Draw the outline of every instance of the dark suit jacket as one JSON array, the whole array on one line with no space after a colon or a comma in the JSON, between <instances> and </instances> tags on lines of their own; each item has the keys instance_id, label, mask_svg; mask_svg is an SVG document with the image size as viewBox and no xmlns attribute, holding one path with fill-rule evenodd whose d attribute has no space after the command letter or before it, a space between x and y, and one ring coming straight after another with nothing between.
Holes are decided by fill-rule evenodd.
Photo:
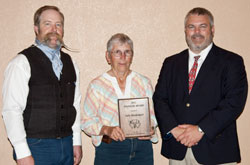
<instances>
[{"instance_id":1,"label":"dark suit jacket","mask_svg":"<svg viewBox=\"0 0 250 165\"><path fill-rule=\"evenodd\" d=\"M213 46L201 67L190 95L188 92L188 50L182 52L173 56L166 58L163 64L153 98L156 116L162 137L172 129L180 124L188 124L199 125L205 134L197 145L191 148L197 161L202 164L217 164L231 162L239 162L241 158L237 135L236 120L242 112L245 105L247 94L247 79L244 65L242 57L238 55L213 45ZM176 141L174 137L167 141L163 140L161 154L169 159L182 160L185 156L187 147ZM189 108L186 103L190 104Z\"/></svg>"}]
</instances>

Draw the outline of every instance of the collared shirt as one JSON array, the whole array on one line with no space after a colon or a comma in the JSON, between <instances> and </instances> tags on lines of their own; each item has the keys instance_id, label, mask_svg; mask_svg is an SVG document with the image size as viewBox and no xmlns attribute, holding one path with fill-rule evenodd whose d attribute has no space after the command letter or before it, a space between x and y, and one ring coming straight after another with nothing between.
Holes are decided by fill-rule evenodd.
<instances>
[{"instance_id":1,"label":"collared shirt","mask_svg":"<svg viewBox=\"0 0 250 165\"><path fill-rule=\"evenodd\" d=\"M61 71L62 71L63 64L60 58L61 56L60 52L61 46L59 46L55 49L53 49L47 46L42 43L37 39L35 41L35 46L37 46L40 50L44 51L43 52L49 59L51 61L53 70L58 79L60 80Z\"/></svg>"},{"instance_id":2,"label":"collared shirt","mask_svg":"<svg viewBox=\"0 0 250 165\"><path fill-rule=\"evenodd\" d=\"M26 134L23 121L23 112L26 106L27 99L29 91L29 87L28 85L31 74L30 67L29 63L27 59L24 55L20 54L15 57L11 60L6 69L4 73L4 78L2 94L3 96L3 107L2 114L6 129L8 137L10 141L14 147L17 157L17 159L23 158L31 155L31 153L26 140ZM79 82L79 70L75 62L73 61L74 66L76 73L77 78L75 91L74 104L73 104L77 112L75 123L72 127L73 133L73 145L81 145L81 140L80 117L80 102L81 98Z\"/></svg>"},{"instance_id":3,"label":"collared shirt","mask_svg":"<svg viewBox=\"0 0 250 165\"><path fill-rule=\"evenodd\" d=\"M109 74L105 73L98 77L93 80L89 85L85 100L84 105L82 116L81 127L86 133L92 137L92 142L95 146L99 146L103 137L99 135L102 127L104 126L119 126L118 105L117 100L121 98L128 98L149 97L149 104L151 120L151 125L155 127L157 126L157 122L155 116L153 108L153 104L152 100L153 90L151 83L149 79L135 72L131 72L126 79L126 83L124 95L122 92L115 77L110 76ZM155 142L159 141L156 134L152 137L151 141Z\"/></svg>"},{"instance_id":4,"label":"collared shirt","mask_svg":"<svg viewBox=\"0 0 250 165\"><path fill-rule=\"evenodd\" d=\"M207 56L213 45L213 43L211 43L208 47L203 50L198 54L196 54L189 49L188 51L189 53L189 73L193 65L194 61L194 57L200 55L200 57L197 62L198 64L196 72L196 76L197 76L200 69Z\"/></svg>"}]
</instances>

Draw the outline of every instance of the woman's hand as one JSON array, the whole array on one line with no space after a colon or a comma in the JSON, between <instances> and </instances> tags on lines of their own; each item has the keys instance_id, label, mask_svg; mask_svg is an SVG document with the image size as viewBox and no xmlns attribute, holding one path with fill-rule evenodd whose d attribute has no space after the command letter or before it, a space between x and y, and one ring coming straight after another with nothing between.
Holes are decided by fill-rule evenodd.
<instances>
[{"instance_id":1,"label":"woman's hand","mask_svg":"<svg viewBox=\"0 0 250 165\"><path fill-rule=\"evenodd\" d=\"M113 140L118 141L118 140L121 141L125 140L125 135L121 128L117 126L115 127L107 126L103 126L101 130L100 135L106 135L113 139Z\"/></svg>"},{"instance_id":2,"label":"woman's hand","mask_svg":"<svg viewBox=\"0 0 250 165\"><path fill-rule=\"evenodd\" d=\"M155 133L155 128L153 127L151 127L150 136L148 136L138 137L139 140L149 140L153 137L151 136L154 135Z\"/></svg>"}]
</instances>

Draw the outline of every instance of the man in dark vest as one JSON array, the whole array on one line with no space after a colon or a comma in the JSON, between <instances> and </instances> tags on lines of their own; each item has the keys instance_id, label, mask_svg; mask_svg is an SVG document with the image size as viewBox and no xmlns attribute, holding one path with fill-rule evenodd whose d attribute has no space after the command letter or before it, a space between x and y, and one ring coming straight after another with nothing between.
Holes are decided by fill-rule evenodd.
<instances>
[{"instance_id":1,"label":"man in dark vest","mask_svg":"<svg viewBox=\"0 0 250 165\"><path fill-rule=\"evenodd\" d=\"M242 112L245 106L248 88L246 73L242 57L234 53L221 48L212 43L215 30L213 16L207 9L197 7L189 11L185 19L185 35L187 44L189 48L173 56L166 58L163 64L153 98L154 102L156 116L161 134L163 139L162 144L162 155L170 159L170 165L200 165L198 164L213 165L219 164L228 165L236 165L241 159L237 132L236 121Z\"/></svg>"},{"instance_id":2,"label":"man in dark vest","mask_svg":"<svg viewBox=\"0 0 250 165\"><path fill-rule=\"evenodd\" d=\"M80 100L81 98L79 86L79 70L69 55L61 51L61 47L65 47L63 40L64 26L64 16L56 6L43 6L37 10L34 16L34 30L36 34L35 44L22 51L10 62L5 71L3 87L3 109L2 113L9 139L14 149L14 157L18 165L60 165L71 165L80 163L82 155L80 121Z\"/></svg>"}]
</instances>

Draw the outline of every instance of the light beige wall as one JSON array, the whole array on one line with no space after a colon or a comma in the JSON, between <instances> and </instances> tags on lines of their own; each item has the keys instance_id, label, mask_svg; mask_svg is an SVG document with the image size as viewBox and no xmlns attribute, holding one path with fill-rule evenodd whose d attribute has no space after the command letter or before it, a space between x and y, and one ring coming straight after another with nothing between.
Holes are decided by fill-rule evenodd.
<instances>
[{"instance_id":1,"label":"light beige wall","mask_svg":"<svg viewBox=\"0 0 250 165\"><path fill-rule=\"evenodd\" d=\"M0 38L2 39L0 43L0 85L2 89L3 73L8 61L12 59L18 52L32 44L34 42L33 21L33 15L36 9L45 4L55 5L59 7L66 17L65 28L65 42L69 47L80 50L80 53L70 53L79 66L81 71L81 89L84 99L87 86L90 80L104 72L109 68L104 58L105 48L106 43L112 34L119 32L127 33L134 42L135 54L132 69L151 78L153 85L155 85L164 58L180 51L187 47L184 39L183 24L183 20L186 13L193 7L200 6L207 8L212 12L215 18L215 43L222 47L238 53L244 57L247 72L250 78L250 59L249 55L250 49L250 29L250 0L209 0L205 1L197 0L181 0L177 1L169 0L45 0L41 1L29 0L0 0L1 4L0 11ZM242 157L242 165L246 165L250 164L250 149L249 132L250 122L249 118L250 114L248 110L250 106L249 98L245 110L238 120L238 128ZM12 157L12 149L7 139L2 120L0 121L0 164L14 164ZM83 134L83 159L81 164L89 165L93 164L94 154L94 148L91 143L90 138ZM154 146L154 157L156 165L160 165L167 164L168 160L160 155L161 141ZM2 96L0 96L0 107L2 107Z\"/></svg>"}]
</instances>

